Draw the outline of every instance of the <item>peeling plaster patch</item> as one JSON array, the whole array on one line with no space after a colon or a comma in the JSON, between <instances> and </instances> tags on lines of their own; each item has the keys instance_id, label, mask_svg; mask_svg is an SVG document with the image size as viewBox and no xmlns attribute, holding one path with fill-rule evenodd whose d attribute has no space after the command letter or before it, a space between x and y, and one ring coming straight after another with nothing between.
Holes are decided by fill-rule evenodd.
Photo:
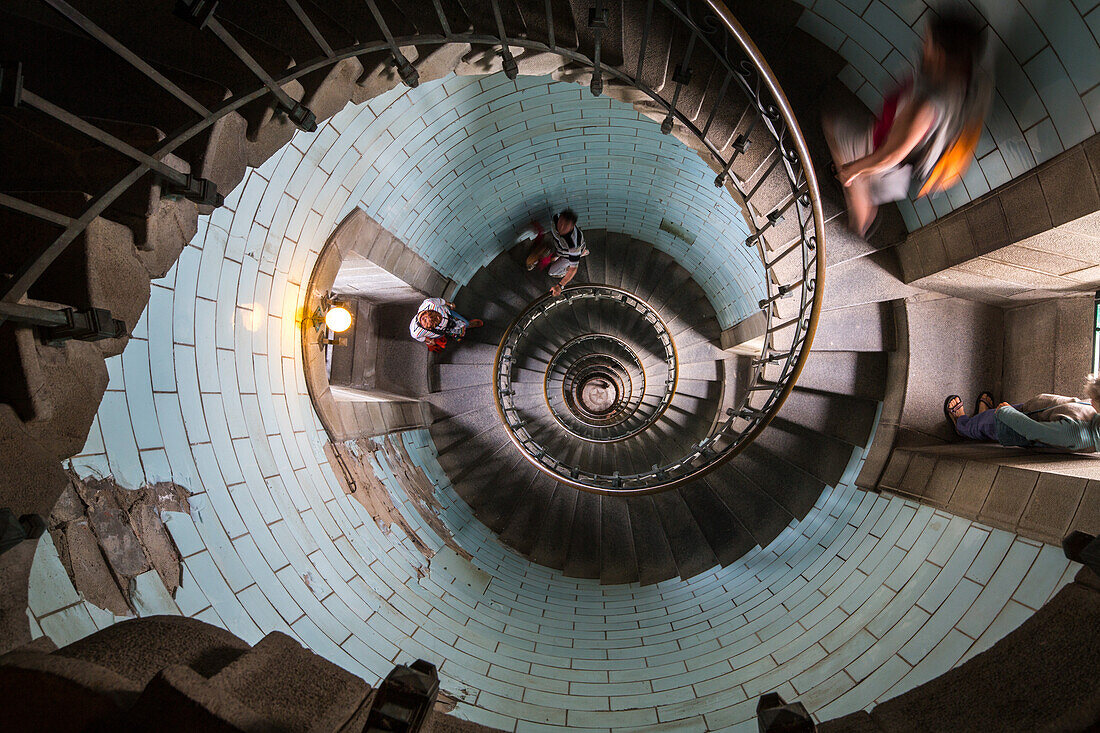
<instances>
[{"instance_id":1,"label":"peeling plaster patch","mask_svg":"<svg viewBox=\"0 0 1100 733\"><path fill-rule=\"evenodd\" d=\"M457 696L447 692L441 688L438 693L433 709L437 713L449 713L454 710L458 703L469 697L469 690L463 689Z\"/></svg>"},{"instance_id":2,"label":"peeling plaster patch","mask_svg":"<svg viewBox=\"0 0 1100 733\"><path fill-rule=\"evenodd\" d=\"M430 560L430 575L438 570L450 577L442 578L437 576L432 579L444 588L451 585L465 586L467 590L463 595L470 593L484 594L492 578L490 574L476 567L465 557L459 555L449 547L444 547Z\"/></svg>"},{"instance_id":3,"label":"peeling plaster patch","mask_svg":"<svg viewBox=\"0 0 1100 733\"><path fill-rule=\"evenodd\" d=\"M161 519L161 511L190 512L187 489L170 482L162 482L131 490L121 487L111 478L80 477L69 471L69 482L49 516L48 526L60 559L75 587L93 605L119 616L129 616L143 605L142 595L149 595L150 575L155 573L169 595L173 597L181 581L180 553Z\"/></svg>"},{"instance_id":4,"label":"peeling plaster patch","mask_svg":"<svg viewBox=\"0 0 1100 733\"><path fill-rule=\"evenodd\" d=\"M402 514L382 478L385 473L384 466L392 473L393 478L409 498L424 522L455 555L469 560L472 556L458 545L450 531L440 518L443 508L435 496L435 487L423 470L414 464L399 439L389 435L378 438L366 438L325 445L324 449L345 492L351 495L363 505L384 533L392 534L394 524L409 539L427 560L431 560L436 553ZM417 567L418 577L426 576L424 569Z\"/></svg>"}]
</instances>

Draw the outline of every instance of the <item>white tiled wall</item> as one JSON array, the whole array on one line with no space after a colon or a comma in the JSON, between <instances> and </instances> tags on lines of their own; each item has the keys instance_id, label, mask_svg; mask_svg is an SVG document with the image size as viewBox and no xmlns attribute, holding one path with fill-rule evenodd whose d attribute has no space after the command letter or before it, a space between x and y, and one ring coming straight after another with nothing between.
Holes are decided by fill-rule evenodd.
<instances>
[{"instance_id":1,"label":"white tiled wall","mask_svg":"<svg viewBox=\"0 0 1100 733\"><path fill-rule=\"evenodd\" d=\"M713 302L724 327L752 314L764 292L760 261L743 243L748 233L739 209L724 191L713 187L714 175L697 154L625 104L605 97L594 98L578 85L523 75L513 82L498 74L490 76L451 76L410 89L399 87L359 106L350 106L323 124L315 135L299 133L290 145L252 173L236 192L232 206L215 214L206 237L214 240L218 254L229 239L226 258L255 260L261 272L300 272L305 253L318 250L337 222L357 204L446 276L463 283L512 242L517 231L535 216L546 220L552 212L569 205L579 213L581 226L633 234L678 258L695 276ZM659 228L664 217L696 236L692 246ZM218 284L215 271L200 282L199 295L209 297Z\"/></svg>"}]
</instances>

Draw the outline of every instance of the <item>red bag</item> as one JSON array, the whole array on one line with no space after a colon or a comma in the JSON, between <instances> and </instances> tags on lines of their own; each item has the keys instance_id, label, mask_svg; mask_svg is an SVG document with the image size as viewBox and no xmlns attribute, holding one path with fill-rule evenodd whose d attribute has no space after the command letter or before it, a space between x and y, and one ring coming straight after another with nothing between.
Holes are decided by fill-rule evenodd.
<instances>
[{"instance_id":1,"label":"red bag","mask_svg":"<svg viewBox=\"0 0 1100 733\"><path fill-rule=\"evenodd\" d=\"M426 343L428 350L434 352L442 352L446 346L447 342L446 337L441 336L428 340Z\"/></svg>"}]
</instances>

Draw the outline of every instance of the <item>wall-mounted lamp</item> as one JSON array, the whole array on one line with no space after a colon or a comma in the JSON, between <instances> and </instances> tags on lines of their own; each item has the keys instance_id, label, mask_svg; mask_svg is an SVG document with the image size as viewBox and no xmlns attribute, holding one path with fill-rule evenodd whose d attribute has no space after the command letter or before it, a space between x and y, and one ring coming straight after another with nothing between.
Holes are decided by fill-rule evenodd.
<instances>
[{"instance_id":1,"label":"wall-mounted lamp","mask_svg":"<svg viewBox=\"0 0 1100 733\"><path fill-rule=\"evenodd\" d=\"M326 338L326 331L330 330L335 333L343 333L351 327L353 320L351 311L342 303L336 301L336 296L329 292L320 299L320 303L314 312L307 320L317 330L320 344L330 344L342 342L343 340L331 340Z\"/></svg>"},{"instance_id":2,"label":"wall-mounted lamp","mask_svg":"<svg viewBox=\"0 0 1100 733\"><path fill-rule=\"evenodd\" d=\"M352 325L352 316L349 310L342 305L334 305L329 308L324 318L325 323L329 329L336 333L341 333L347 330Z\"/></svg>"}]
</instances>

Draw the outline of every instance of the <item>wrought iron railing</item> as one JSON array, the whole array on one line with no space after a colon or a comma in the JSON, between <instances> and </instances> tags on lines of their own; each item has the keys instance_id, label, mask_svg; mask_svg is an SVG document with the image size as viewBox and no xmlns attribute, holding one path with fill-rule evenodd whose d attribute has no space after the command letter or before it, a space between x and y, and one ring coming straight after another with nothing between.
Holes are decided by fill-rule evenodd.
<instances>
[{"instance_id":1,"label":"wrought iron railing","mask_svg":"<svg viewBox=\"0 0 1100 733\"><path fill-rule=\"evenodd\" d=\"M153 171L177 193L209 206L221 205L222 195L210 182L174 170L162 160L228 114L266 97L301 130L313 130L316 124L314 113L283 91L287 84L348 58L388 53L404 84L418 85L418 70L401 49L459 43L498 51L504 73L514 79L520 70L511 48L557 54L575 68L591 70L590 91L600 95L608 83L644 94L667 134L680 125L718 172L715 182L745 207L750 234L745 244L759 251L768 295L759 302L767 318L764 346L755 361L749 400L737 408L686 456L645 476L577 480L555 473L557 479L591 491L658 491L692 479L738 453L762 431L789 395L808 355L821 305L824 268L823 214L810 156L792 110L759 50L721 0L624 0L621 11L633 20L630 33L641 41L635 56L620 63L609 54L609 11L621 5L594 0L586 19L577 18L573 47L556 38L555 14L562 6L547 0L519 0L529 21L522 33L510 33L500 0L488 0L493 23L467 23L467 30L451 26L452 0L392 0L393 8L408 2L410 15L436 14L438 32L395 35L388 25L396 20L382 12L374 0L364 0L376 22L379 36L341 48L333 48L298 0L284 0L301 26L316 42L318 55L282 69L265 69L219 20L217 3L206 0L179 0L179 23L190 23L215 38L256 77L250 88L233 89L224 101L207 107L104 29L104 19L90 18L64 0L40 0L76 29L104 46L194 113L193 121L173 130L149 149L139 150L37 94L46 90L23 89L18 59L0 64L0 106L31 107L134 161L132 171L93 196L78 217L60 213L11 195L0 195L0 206L63 228L54 239L32 248L22 265L0 284L0 303L18 303L42 274L88 226L143 176ZM742 178L736 168L756 138L772 148L765 170ZM671 81L657 90L646 81L646 54L670 53ZM748 113L731 140L714 140L715 123L727 116L732 98ZM695 97L693 113L682 108L701 78L692 68L718 68L714 94L708 86L701 102ZM764 204L767 183L777 171L788 191L778 203ZM775 380L763 381L761 369L770 363L780 366ZM0 320L19 317L14 310L3 309Z\"/></svg>"},{"instance_id":2,"label":"wrought iron railing","mask_svg":"<svg viewBox=\"0 0 1100 733\"><path fill-rule=\"evenodd\" d=\"M547 453L515 404L514 372L533 324L561 309L587 308L600 301L617 305L622 319L645 321L652 329L649 340L660 352L652 356L649 368L654 374L650 379L645 376L646 366L636 353L619 338L604 333L588 333L569 340L558 349L546 364L544 394L551 415L561 428L580 439L601 443L622 441L646 429L666 410L675 394L678 372L676 352L671 335L655 311L644 301L628 291L604 285L580 285L567 288L560 297L546 296L534 302L512 322L502 339L494 365L494 388L501 417L514 441L530 456L537 456L540 462L572 475L578 471ZM574 376L571 370L563 369L560 362L579 352L578 363L591 356L607 356L624 366L625 378L619 381L620 399L614 414L587 420L576 407L569 404ZM584 350L590 343L599 350L590 353ZM651 403L642 404L648 394L654 399ZM637 377L629 378L629 370L638 372Z\"/></svg>"}]
</instances>

